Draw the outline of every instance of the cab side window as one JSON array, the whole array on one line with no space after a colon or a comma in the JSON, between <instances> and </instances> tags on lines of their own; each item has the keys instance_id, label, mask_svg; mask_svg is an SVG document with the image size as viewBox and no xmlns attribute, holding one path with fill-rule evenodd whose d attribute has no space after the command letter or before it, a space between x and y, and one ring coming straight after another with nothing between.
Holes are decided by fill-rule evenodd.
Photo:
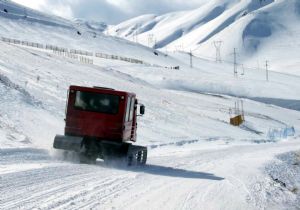
<instances>
[{"instance_id":1,"label":"cab side window","mask_svg":"<svg viewBox=\"0 0 300 210\"><path fill-rule=\"evenodd\" d=\"M134 109L135 103L135 99L133 96L131 99L130 114L129 121L132 121L133 119Z\"/></svg>"},{"instance_id":2,"label":"cab side window","mask_svg":"<svg viewBox=\"0 0 300 210\"><path fill-rule=\"evenodd\" d=\"M128 122L129 121L130 113L130 109L131 105L130 107L131 102L131 98L129 97L127 98L126 113L125 118L125 122Z\"/></svg>"}]
</instances>

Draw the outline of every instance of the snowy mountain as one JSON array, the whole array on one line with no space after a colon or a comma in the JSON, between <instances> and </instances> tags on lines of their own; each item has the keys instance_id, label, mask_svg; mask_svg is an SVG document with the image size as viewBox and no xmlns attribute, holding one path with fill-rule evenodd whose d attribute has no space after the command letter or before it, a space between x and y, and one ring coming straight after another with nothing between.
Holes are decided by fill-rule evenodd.
<instances>
[{"instance_id":1,"label":"snowy mountain","mask_svg":"<svg viewBox=\"0 0 300 210\"><path fill-rule=\"evenodd\" d=\"M75 19L74 21L77 25L81 26L84 25L85 27L90 29L93 30L97 31L102 32L106 30L108 26L106 23L102 22L91 21L87 21L82 19Z\"/></svg>"},{"instance_id":2,"label":"snowy mountain","mask_svg":"<svg viewBox=\"0 0 300 210\"><path fill-rule=\"evenodd\" d=\"M0 0L0 203L0 209L185 209L297 209L300 200L299 187L299 157L295 150L300 150L300 122L299 101L300 77L293 75L239 66L234 77L232 64L227 62L217 63L208 59L192 57L193 68L190 67L189 54L178 52L165 54L134 42L102 34L102 24L87 24L83 21L71 21L37 12L8 1ZM53 140L55 135L64 133L67 91L70 85L95 86L109 87L136 93L140 102L146 105L146 114L138 119L137 144L149 147L147 165L143 167L124 167L117 164L107 164L99 159L95 165L78 164L76 158L65 159L62 152L53 149ZM235 104L243 102L245 121L240 127L232 126L229 122L230 118L236 114ZM215 1L233 9L238 3L248 1ZM282 1L266 2L265 10L276 8ZM79 55L75 57L70 50L89 51L92 55ZM63 52L46 48L47 44L67 49ZM179 12L172 15L168 14L168 20L175 19L187 12ZM137 59L144 62L140 63L129 62L119 57ZM281 12L287 11L292 4L298 2L290 0ZM239 34L231 33L231 40L236 41L240 39ZM27 46L28 42L39 43L44 47ZM286 56L287 46L283 43L281 56ZM296 65L292 60L284 60L283 65ZM155 17L147 14L143 20L150 21ZM298 55L300 51L295 48L291 56ZM107 57L96 57L96 53L104 53ZM169 67L180 66L179 71ZM232 26L242 22L242 17ZM297 25L297 19L289 24ZM274 14L274 19L282 17ZM14 41L9 43L7 37Z\"/></svg>"},{"instance_id":3,"label":"snowy mountain","mask_svg":"<svg viewBox=\"0 0 300 210\"><path fill-rule=\"evenodd\" d=\"M255 0L213 0L207 2L201 7L194 10L171 13L159 16L155 15L144 15L124 22L109 28L109 33L129 40L133 40L150 47L159 48L170 51L176 50L190 52L191 49L195 56L213 60L216 59L216 49L213 43L221 41L221 59L226 61L233 62L233 52L235 47L239 55L238 59L240 64L241 62L253 67L257 67L267 60L271 61L272 69L282 72L300 74L298 67L300 55L296 53L300 43L299 39L300 33L300 4L298 0L267 0L263 1ZM284 49L285 53L281 53Z\"/></svg>"},{"instance_id":4,"label":"snowy mountain","mask_svg":"<svg viewBox=\"0 0 300 210\"><path fill-rule=\"evenodd\" d=\"M98 30L102 27L97 22L96 26L91 23L76 21L72 21L53 16L47 15L41 13L18 5L18 4L2 0L0 3L1 25L0 36L25 41L37 42L38 43L58 46L66 48L83 50L118 55L127 55L127 57L134 57L138 59L147 57L146 61L152 63L157 60L157 56L153 54L153 50L139 45L135 43L131 43L125 40L113 37L108 37ZM157 64L168 65L171 59L165 58L162 63L158 62ZM8 12L4 12L5 9Z\"/></svg>"}]
</instances>

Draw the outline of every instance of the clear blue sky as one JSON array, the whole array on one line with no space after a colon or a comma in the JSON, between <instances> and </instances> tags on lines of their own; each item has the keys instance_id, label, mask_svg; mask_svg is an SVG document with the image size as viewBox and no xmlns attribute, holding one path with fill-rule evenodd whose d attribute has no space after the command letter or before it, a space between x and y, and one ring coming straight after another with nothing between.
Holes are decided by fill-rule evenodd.
<instances>
[{"instance_id":1,"label":"clear blue sky","mask_svg":"<svg viewBox=\"0 0 300 210\"><path fill-rule=\"evenodd\" d=\"M80 18L90 20L101 21L105 22L109 24L116 24L133 17L144 14L152 13L157 14L161 14L173 11L183 10L196 8L204 2L210 1L208 0L11 0L13 1L40 11L61 16L67 18Z\"/></svg>"}]
</instances>

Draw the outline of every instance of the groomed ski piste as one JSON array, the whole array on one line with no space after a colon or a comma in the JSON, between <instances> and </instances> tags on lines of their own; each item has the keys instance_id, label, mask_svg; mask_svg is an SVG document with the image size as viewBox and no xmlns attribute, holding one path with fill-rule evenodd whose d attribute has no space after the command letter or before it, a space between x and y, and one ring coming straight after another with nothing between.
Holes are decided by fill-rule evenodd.
<instances>
[{"instance_id":1,"label":"groomed ski piste","mask_svg":"<svg viewBox=\"0 0 300 210\"><path fill-rule=\"evenodd\" d=\"M57 54L47 50L0 42L0 209L297 209L300 205L300 172L299 167L300 133L300 118L299 105L300 77L292 74L286 74L285 68L280 72L269 71L269 82L265 77L265 71L252 69L243 73L239 70L237 77L233 77L233 66L228 63L218 63L194 57L193 68L189 67L189 56L183 53L155 54L153 49L115 37L107 36L86 26L56 17L42 14L4 0L0 2L0 36L15 39L76 49L135 58L154 65L133 64L128 62L91 57L94 64L86 64L74 59ZM94 165L80 164L75 158L63 159L62 152L52 149L53 138L57 134L63 134L65 109L68 88L71 84L87 86L102 86L136 93L139 99L146 107L146 114L138 119L137 144L147 146L149 151L147 164L142 167L127 167L112 163L107 164L100 160ZM239 128L229 124L230 111L238 100L243 100L245 121ZM288 47L282 49L283 56L289 52ZM180 66L178 70L163 67Z\"/></svg>"}]
</instances>

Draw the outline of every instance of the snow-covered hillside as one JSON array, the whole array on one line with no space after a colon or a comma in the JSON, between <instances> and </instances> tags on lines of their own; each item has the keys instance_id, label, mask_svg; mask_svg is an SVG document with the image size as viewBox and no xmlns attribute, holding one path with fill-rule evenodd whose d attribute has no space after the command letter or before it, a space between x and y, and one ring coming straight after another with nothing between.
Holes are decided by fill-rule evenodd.
<instances>
[{"instance_id":1,"label":"snow-covered hillside","mask_svg":"<svg viewBox=\"0 0 300 210\"><path fill-rule=\"evenodd\" d=\"M2 0L0 6L0 36L45 44L56 45L70 49L78 49L136 58L157 65L153 66L92 57L94 64L86 64L75 59L56 54L49 50L11 44L0 41L0 209L158 209L249 209L282 208L296 209L299 203L299 196L288 188L278 186L265 169L265 165L273 161L276 155L300 149L300 112L297 111L300 98L300 77L281 73L269 72L269 82L265 78L265 72L261 70L247 70L243 74L240 69L236 78L232 73L232 65L225 63L221 64L202 59L193 58L194 68L190 68L187 55L183 53L172 53L167 56L161 53L154 54L152 49L122 39L103 35L97 28L81 26L71 21L39 13ZM138 119L138 143L149 148L149 157L146 167L127 167L108 165L100 161L95 165L82 165L74 160L63 161L60 153L52 148L53 139L56 134L62 134L64 127L64 111L68 88L70 84L89 86L104 86L134 92L142 103L146 105L146 115ZM240 127L229 125L230 111L237 100L243 100L246 122ZM179 71L158 66L180 66ZM293 128L296 132L288 133L286 128ZM266 101L272 104L266 104L258 101ZM278 135L272 136L274 129ZM284 170L279 173L284 177Z\"/></svg>"},{"instance_id":2,"label":"snow-covered hillside","mask_svg":"<svg viewBox=\"0 0 300 210\"><path fill-rule=\"evenodd\" d=\"M238 62L252 67L261 68L266 60L270 61L272 69L281 72L291 73L300 75L299 66L299 61L300 57L298 49L300 45L299 37L300 33L300 4L298 0L268 0L264 1L254 0L213 0L194 10L171 13L160 16L154 15L144 15L121 23L108 29L109 33L115 35L144 44L144 45L169 51L176 50L190 52L190 49L197 56L213 60L216 58L216 49L213 42L221 41L221 55L222 59L228 62L233 62L233 56L232 54L235 47L239 55Z\"/></svg>"},{"instance_id":3,"label":"snow-covered hillside","mask_svg":"<svg viewBox=\"0 0 300 210\"><path fill-rule=\"evenodd\" d=\"M107 25L106 23L102 22L91 21L87 21L82 19L75 19L74 22L78 25L84 25L88 28L96 31L102 32L106 30L108 26Z\"/></svg>"},{"instance_id":4,"label":"snow-covered hillside","mask_svg":"<svg viewBox=\"0 0 300 210\"><path fill-rule=\"evenodd\" d=\"M145 61L162 65L170 65L170 63L174 63L174 60L167 58L157 60L157 56L153 54L153 50L134 43L131 43L125 40L113 37L108 37L102 34L97 26L91 27L88 23L83 24L82 21L76 21L74 22L57 17L45 15L39 12L34 11L27 8L26 9L13 3L2 0L0 3L0 13L1 17L0 28L0 36L26 41L37 42L43 44L54 45L66 48L84 50L117 55L122 56L133 57L137 59L143 58ZM5 9L8 12L4 12Z\"/></svg>"}]
</instances>

